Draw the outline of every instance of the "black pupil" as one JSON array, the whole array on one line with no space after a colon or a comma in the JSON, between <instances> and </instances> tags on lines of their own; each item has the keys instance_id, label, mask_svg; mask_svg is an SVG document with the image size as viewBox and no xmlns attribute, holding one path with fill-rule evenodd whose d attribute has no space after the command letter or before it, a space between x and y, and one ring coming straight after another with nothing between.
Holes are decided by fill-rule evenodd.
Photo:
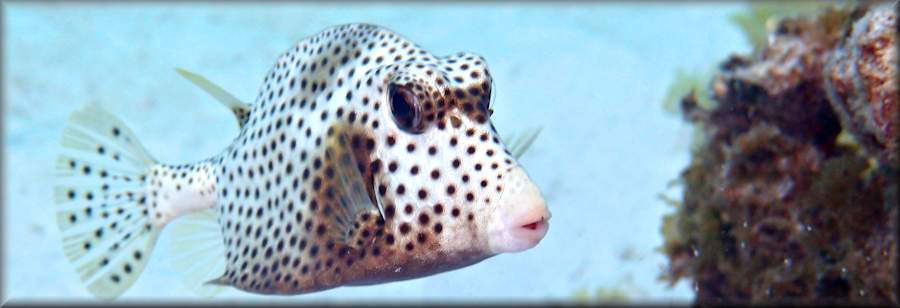
<instances>
[{"instance_id":1,"label":"black pupil","mask_svg":"<svg viewBox=\"0 0 900 308\"><path fill-rule=\"evenodd\" d=\"M400 86L392 85L390 89L390 96L392 113L399 127L405 130L414 130L415 128L417 113L415 107L415 97L410 90Z\"/></svg>"}]
</instances>

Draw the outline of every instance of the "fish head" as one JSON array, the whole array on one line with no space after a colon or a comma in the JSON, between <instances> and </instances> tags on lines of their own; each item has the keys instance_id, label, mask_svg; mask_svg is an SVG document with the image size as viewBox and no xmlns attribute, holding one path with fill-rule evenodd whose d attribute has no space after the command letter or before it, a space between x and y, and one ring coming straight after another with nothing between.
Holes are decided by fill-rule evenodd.
<instances>
[{"instance_id":1,"label":"fish head","mask_svg":"<svg viewBox=\"0 0 900 308\"><path fill-rule=\"evenodd\" d=\"M380 83L371 86L384 106L375 112L383 123L376 132L377 146L373 155L380 166L373 176L373 192L383 210L383 215L401 251L418 256L417 260L462 264L474 262L500 253L521 251L534 247L548 231L550 214L540 191L501 140L491 120L492 79L485 60L480 56L469 53L460 53L443 58L433 58L428 61L398 61L373 72Z\"/></svg>"}]
</instances>

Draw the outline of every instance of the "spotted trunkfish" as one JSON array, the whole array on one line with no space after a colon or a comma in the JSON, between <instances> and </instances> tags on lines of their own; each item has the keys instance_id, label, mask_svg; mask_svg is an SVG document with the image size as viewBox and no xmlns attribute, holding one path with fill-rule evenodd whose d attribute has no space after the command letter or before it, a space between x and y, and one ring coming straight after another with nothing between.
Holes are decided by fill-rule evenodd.
<instances>
[{"instance_id":1,"label":"spotted trunkfish","mask_svg":"<svg viewBox=\"0 0 900 308\"><path fill-rule=\"evenodd\" d=\"M366 24L350 24L333 27L305 39L281 55L265 77L254 104L246 104L201 76L179 69L181 74L233 110L241 129L231 145L215 156L192 164L164 164L156 161L122 122L93 103L71 114L61 137L62 153L58 156L55 192L58 225L63 237L64 252L91 294L103 299L115 299L127 290L144 270L160 232L173 221L171 260L193 288L228 286L259 294L301 294L348 285L366 285L416 278L464 267L501 253L532 249L547 234L550 215L540 192L516 159L532 143L535 133L508 146L502 142L491 120L492 80L484 58L467 52L439 58L385 28Z\"/></svg>"}]
</instances>

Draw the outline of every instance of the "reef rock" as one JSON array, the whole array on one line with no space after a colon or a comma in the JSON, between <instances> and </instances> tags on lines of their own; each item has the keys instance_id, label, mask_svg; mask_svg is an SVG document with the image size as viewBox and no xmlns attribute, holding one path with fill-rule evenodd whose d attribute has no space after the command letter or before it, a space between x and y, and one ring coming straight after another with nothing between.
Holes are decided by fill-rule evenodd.
<instances>
[{"instance_id":1,"label":"reef rock","mask_svg":"<svg viewBox=\"0 0 900 308\"><path fill-rule=\"evenodd\" d=\"M664 222L665 250L670 260L666 275L672 284L682 278L693 281L698 303L747 302L811 302L898 303L896 230L897 204L896 131L897 113L895 5L870 5L865 3L853 9L824 11L814 18L799 17L782 20L766 45L754 56L733 56L722 63L717 75L710 81L715 108L701 109L694 92L682 100L683 115L702 130L702 142L694 151L690 166L680 176L685 187L683 203ZM842 130L852 133L859 145L840 140Z\"/></svg>"},{"instance_id":2,"label":"reef rock","mask_svg":"<svg viewBox=\"0 0 900 308\"><path fill-rule=\"evenodd\" d=\"M826 76L826 89L830 101L845 127L851 131L870 152L877 153L884 163L897 164L898 160L898 112L897 57L897 24L895 6L888 3L883 3L870 10L852 25L849 36L830 56L825 70Z\"/></svg>"}]
</instances>

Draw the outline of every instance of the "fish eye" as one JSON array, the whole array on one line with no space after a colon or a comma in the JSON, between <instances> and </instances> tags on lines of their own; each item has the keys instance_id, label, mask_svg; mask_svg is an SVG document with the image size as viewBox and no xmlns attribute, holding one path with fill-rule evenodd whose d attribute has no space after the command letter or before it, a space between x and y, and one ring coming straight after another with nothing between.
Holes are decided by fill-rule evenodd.
<instances>
[{"instance_id":1,"label":"fish eye","mask_svg":"<svg viewBox=\"0 0 900 308\"><path fill-rule=\"evenodd\" d=\"M391 109L394 120L401 129L407 132L414 133L421 133L424 129L421 125L421 115L419 103L416 97L410 89L405 86L393 84L389 86L389 96Z\"/></svg>"}]
</instances>

